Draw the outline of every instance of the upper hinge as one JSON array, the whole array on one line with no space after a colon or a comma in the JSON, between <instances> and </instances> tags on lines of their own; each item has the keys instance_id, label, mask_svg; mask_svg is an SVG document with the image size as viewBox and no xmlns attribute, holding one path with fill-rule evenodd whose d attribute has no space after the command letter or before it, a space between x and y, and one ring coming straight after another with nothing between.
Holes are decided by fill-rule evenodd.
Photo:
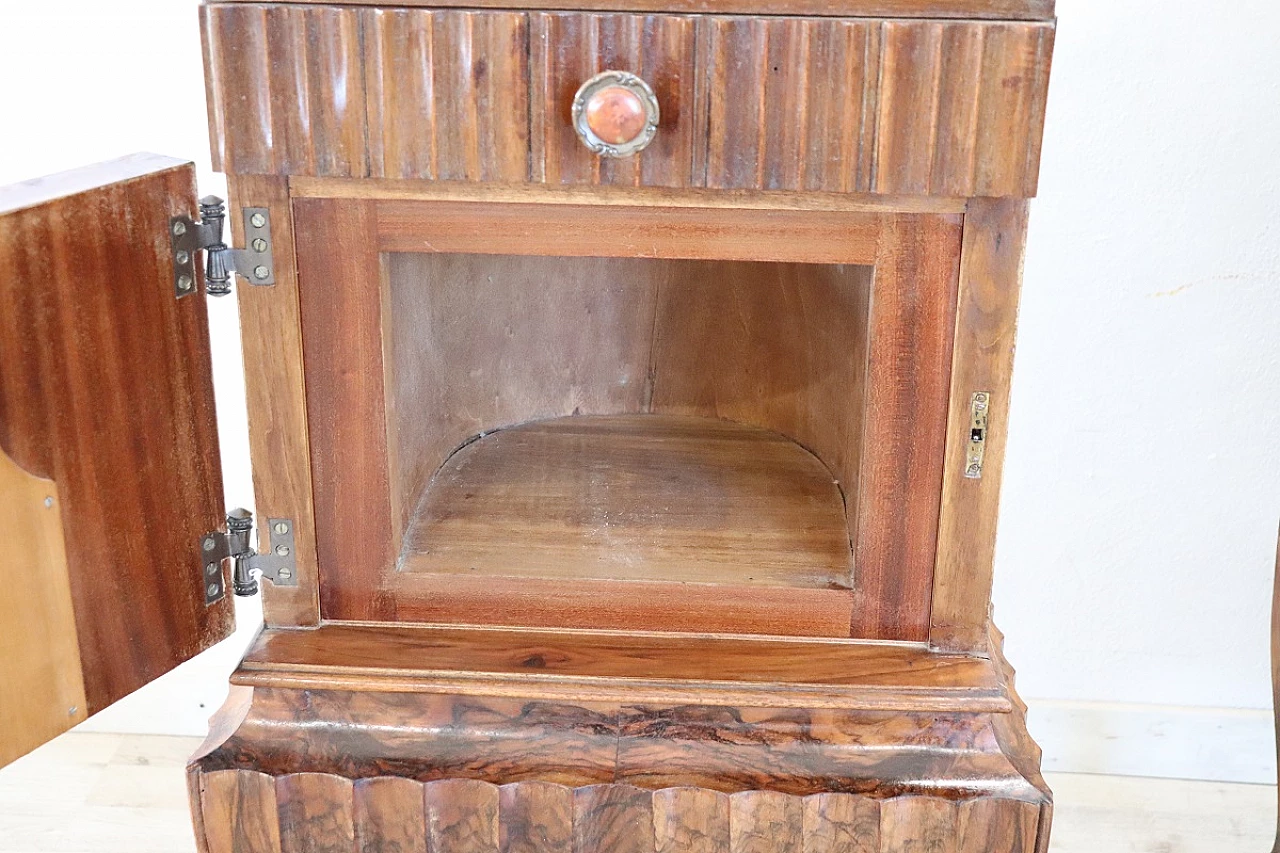
<instances>
[{"instance_id":1,"label":"upper hinge","mask_svg":"<svg viewBox=\"0 0 1280 853\"><path fill-rule=\"evenodd\" d=\"M226 517L226 531L212 531L201 536L198 544L205 595L205 605L209 606L226 596L221 562L230 558L233 562L232 583L234 594L241 596L252 596L258 592L257 572L277 586L297 586L297 579L294 525L290 519L267 519L268 549L260 553L250 544L254 518L247 509L234 509Z\"/></svg>"},{"instance_id":2,"label":"upper hinge","mask_svg":"<svg viewBox=\"0 0 1280 853\"><path fill-rule=\"evenodd\" d=\"M243 208L243 217L246 248L230 248L223 242L223 231L226 212L224 202L215 196L208 196L200 200L201 220L197 222L185 215L170 217L170 234L174 265L174 294L179 298L197 292L194 255L199 249L206 252L206 292L214 297L230 293L230 279L234 272L255 285L267 286L276 284L269 210L265 208Z\"/></svg>"}]
</instances>

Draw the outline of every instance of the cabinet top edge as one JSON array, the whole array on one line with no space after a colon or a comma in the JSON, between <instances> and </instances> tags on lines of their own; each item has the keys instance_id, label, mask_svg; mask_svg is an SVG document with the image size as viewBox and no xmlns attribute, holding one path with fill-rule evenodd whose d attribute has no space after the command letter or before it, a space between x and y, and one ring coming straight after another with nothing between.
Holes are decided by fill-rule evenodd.
<instances>
[{"instance_id":1,"label":"cabinet top edge","mask_svg":"<svg viewBox=\"0 0 1280 853\"><path fill-rule=\"evenodd\" d=\"M457 9L462 8L526 11L588 11L629 13L758 15L762 16L781 15L858 18L951 19L983 21L1054 22L1056 0L473 0L461 5L454 0L290 0L282 3L264 3L260 0L204 0L204 5L277 5L378 7L392 9L415 8Z\"/></svg>"},{"instance_id":2,"label":"cabinet top edge","mask_svg":"<svg viewBox=\"0 0 1280 853\"><path fill-rule=\"evenodd\" d=\"M190 166L192 161L151 153L136 153L104 162L72 169L6 186L0 186L0 216L9 214L88 191L139 178L159 172Z\"/></svg>"}]
</instances>

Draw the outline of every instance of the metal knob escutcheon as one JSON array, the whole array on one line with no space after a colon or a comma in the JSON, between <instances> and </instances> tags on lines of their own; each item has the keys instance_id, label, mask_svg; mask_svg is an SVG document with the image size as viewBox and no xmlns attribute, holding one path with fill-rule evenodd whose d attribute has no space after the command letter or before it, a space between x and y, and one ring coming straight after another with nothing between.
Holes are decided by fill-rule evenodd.
<instances>
[{"instance_id":1,"label":"metal knob escutcheon","mask_svg":"<svg viewBox=\"0 0 1280 853\"><path fill-rule=\"evenodd\" d=\"M582 84L575 96L572 107L572 119L575 130L589 150L606 157L625 157L633 155L644 149L656 135L659 119L659 105L653 90L644 80L629 72L610 70L599 73Z\"/></svg>"}]
</instances>

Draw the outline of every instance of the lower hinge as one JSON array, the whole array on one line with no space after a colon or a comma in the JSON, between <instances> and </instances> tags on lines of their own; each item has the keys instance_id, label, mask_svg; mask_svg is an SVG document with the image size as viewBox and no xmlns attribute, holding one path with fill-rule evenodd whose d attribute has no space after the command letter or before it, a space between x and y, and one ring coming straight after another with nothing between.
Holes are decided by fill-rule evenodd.
<instances>
[{"instance_id":1,"label":"lower hinge","mask_svg":"<svg viewBox=\"0 0 1280 853\"><path fill-rule=\"evenodd\" d=\"M199 545L206 607L225 597L222 562L229 559L233 561L232 584L234 593L239 596L252 596L258 592L257 574L277 586L297 586L297 577L294 526L292 520L274 518L267 521L268 549L260 554L251 543L253 514L245 509L234 509L226 516L226 531L212 531L200 537Z\"/></svg>"},{"instance_id":2,"label":"lower hinge","mask_svg":"<svg viewBox=\"0 0 1280 853\"><path fill-rule=\"evenodd\" d=\"M265 208L243 208L246 248L231 248L223 242L223 230L226 213L224 202L214 195L200 199L201 220L197 222L185 215L172 217L170 221L170 237L173 254L175 295L179 298L196 292L195 254L199 249L206 252L205 282L207 295L220 296L230 293L230 280L233 272L255 285L274 285L275 277L269 211Z\"/></svg>"}]
</instances>

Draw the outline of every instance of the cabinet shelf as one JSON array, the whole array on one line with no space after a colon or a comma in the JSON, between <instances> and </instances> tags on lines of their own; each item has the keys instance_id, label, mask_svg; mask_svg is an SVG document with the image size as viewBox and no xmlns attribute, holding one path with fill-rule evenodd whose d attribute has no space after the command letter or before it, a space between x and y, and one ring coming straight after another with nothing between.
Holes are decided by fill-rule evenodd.
<instances>
[{"instance_id":1,"label":"cabinet shelf","mask_svg":"<svg viewBox=\"0 0 1280 853\"><path fill-rule=\"evenodd\" d=\"M818 589L849 589L852 557L841 489L825 465L797 443L769 430L709 418L657 415L568 417L534 422L489 433L456 451L429 482L405 535L400 572L575 580L611 580Z\"/></svg>"}]
</instances>

